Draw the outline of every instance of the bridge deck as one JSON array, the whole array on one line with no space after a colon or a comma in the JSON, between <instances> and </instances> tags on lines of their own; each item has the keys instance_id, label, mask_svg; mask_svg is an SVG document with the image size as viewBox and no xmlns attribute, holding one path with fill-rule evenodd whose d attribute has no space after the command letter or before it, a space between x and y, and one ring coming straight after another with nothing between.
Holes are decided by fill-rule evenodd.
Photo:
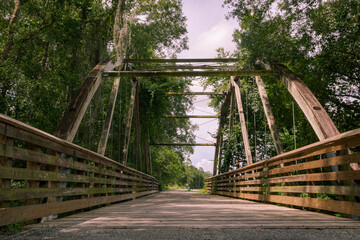
<instances>
[{"instance_id":1,"label":"bridge deck","mask_svg":"<svg viewBox=\"0 0 360 240\"><path fill-rule=\"evenodd\" d=\"M135 200L117 204L87 212L81 213L44 223L31 226L31 228L55 227L58 228L71 228L75 229L82 228L122 228L126 229L175 227L179 228L308 228L356 228L360 229L360 221L348 219L312 212L305 211L279 206L248 201L213 195L176 190L178 191L168 191L140 198Z\"/></svg>"}]
</instances>

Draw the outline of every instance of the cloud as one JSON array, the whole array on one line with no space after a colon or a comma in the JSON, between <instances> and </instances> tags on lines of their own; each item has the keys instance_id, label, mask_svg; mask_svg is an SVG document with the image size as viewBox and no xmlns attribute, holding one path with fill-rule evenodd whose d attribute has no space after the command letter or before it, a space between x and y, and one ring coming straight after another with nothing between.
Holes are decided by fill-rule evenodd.
<instances>
[{"instance_id":1,"label":"cloud","mask_svg":"<svg viewBox=\"0 0 360 240\"><path fill-rule=\"evenodd\" d=\"M197 168L201 168L200 167L204 169L205 172L210 171L208 172L212 172L213 168L213 161L210 161L206 159L201 159L200 162L199 162L195 165Z\"/></svg>"},{"instance_id":2,"label":"cloud","mask_svg":"<svg viewBox=\"0 0 360 240\"><path fill-rule=\"evenodd\" d=\"M208 55L209 57L213 56L217 48L223 47L227 50L234 50L234 44L232 41L232 35L234 28L230 23L225 20L221 20L221 21L211 28L210 30L202 32L196 39L194 43L194 47L199 53L199 55L203 56Z\"/></svg>"},{"instance_id":3,"label":"cloud","mask_svg":"<svg viewBox=\"0 0 360 240\"><path fill-rule=\"evenodd\" d=\"M191 51L184 51L181 55L181 57L191 57L195 58L202 57L217 57L216 49L220 47L224 47L226 51L233 51L235 48L235 44L232 40L232 34L234 31L235 27L233 22L227 21L223 19L209 29L203 31L194 38L190 38L189 46Z\"/></svg>"}]
</instances>

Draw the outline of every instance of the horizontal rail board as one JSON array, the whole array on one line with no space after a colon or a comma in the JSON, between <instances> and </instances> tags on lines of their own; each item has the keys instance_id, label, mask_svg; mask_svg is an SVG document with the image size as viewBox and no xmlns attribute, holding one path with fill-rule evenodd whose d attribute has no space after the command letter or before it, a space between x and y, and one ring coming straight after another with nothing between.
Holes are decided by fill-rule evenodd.
<instances>
[{"instance_id":1,"label":"horizontal rail board","mask_svg":"<svg viewBox=\"0 0 360 240\"><path fill-rule=\"evenodd\" d=\"M360 187L358 186L312 186L306 185L308 186L283 186L261 187L235 187L229 188L227 189L236 192L258 192L260 193L267 192L276 193L274 192L285 193L322 193L338 195L353 195L360 196Z\"/></svg>"},{"instance_id":2,"label":"horizontal rail board","mask_svg":"<svg viewBox=\"0 0 360 240\"><path fill-rule=\"evenodd\" d=\"M129 186L127 189L123 188L41 188L33 189L35 188L27 189L29 188L13 189L2 189L0 192L0 201L10 201L17 200L30 199L50 197L68 196L85 195L103 194L122 193L127 193L133 191L133 186ZM137 190L144 191L148 188L141 188L137 187Z\"/></svg>"},{"instance_id":3,"label":"horizontal rail board","mask_svg":"<svg viewBox=\"0 0 360 240\"><path fill-rule=\"evenodd\" d=\"M209 180L213 178L218 178L229 175L234 174L248 170L253 170L257 167L261 168L265 167L276 166L286 162L293 161L310 157L331 152L334 152L358 146L360 146L360 129L356 129L321 141L308 145L286 153L281 154L272 158L257 162L253 164L228 172L214 176L209 178Z\"/></svg>"},{"instance_id":4,"label":"horizontal rail board","mask_svg":"<svg viewBox=\"0 0 360 240\"><path fill-rule=\"evenodd\" d=\"M342 171L340 172L331 172L319 173L305 174L289 176L279 177L266 179L256 180L249 180L237 182L232 182L226 183L227 186L230 185L238 186L243 185L255 185L264 184L287 183L295 182L318 181L326 181L347 180L360 179L360 171ZM221 185L224 186L226 185Z\"/></svg>"},{"instance_id":5,"label":"horizontal rail board","mask_svg":"<svg viewBox=\"0 0 360 240\"><path fill-rule=\"evenodd\" d=\"M0 143L0 156L2 156L15 159L44 164L63 167L77 170L90 172L98 174L101 174L113 177L117 177L121 179L139 181L143 181L149 179L149 180L153 179L148 176L144 176L141 178L123 174L114 171L101 168L91 165L74 161L70 161L66 159L56 156L46 154L39 152L34 151L10 146L6 146Z\"/></svg>"},{"instance_id":6,"label":"horizontal rail board","mask_svg":"<svg viewBox=\"0 0 360 240\"><path fill-rule=\"evenodd\" d=\"M356 201L356 197L360 195L360 187L358 184L360 180L360 172L358 169L360 161L360 154L355 149L353 153L348 149L352 148L358 148L360 145L360 129L356 129L339 135L277 156L273 158L262 161L231 171L214 176L206 180L207 186L207 191L225 196L229 196L252 200L269 202L294 206L308 207L309 208L360 216L360 203Z\"/></svg>"},{"instance_id":7,"label":"horizontal rail board","mask_svg":"<svg viewBox=\"0 0 360 240\"><path fill-rule=\"evenodd\" d=\"M235 197L252 200L270 202L283 204L287 205L291 205L307 207L315 209L319 209L333 212L337 212L347 214L352 214L360 216L360 203L342 201L334 200L329 200L312 198L298 197L285 196L271 195L264 195L243 193L227 192L218 192L219 196L220 195Z\"/></svg>"},{"instance_id":8,"label":"horizontal rail board","mask_svg":"<svg viewBox=\"0 0 360 240\"><path fill-rule=\"evenodd\" d=\"M237 76L270 76L274 75L275 71L261 70L231 70L227 71L112 71L104 72L104 76L110 76L131 77L129 78L138 77L195 77L199 76L206 77L220 76L224 77Z\"/></svg>"},{"instance_id":9,"label":"horizontal rail board","mask_svg":"<svg viewBox=\"0 0 360 240\"><path fill-rule=\"evenodd\" d=\"M125 173L142 176L147 176L148 178L155 179L153 176L147 175L136 170L125 166L108 158L76 145L32 127L10 118L4 115L0 114L0 120L4 122L0 122L0 134L8 137L18 139L26 142L30 142L35 145L39 146L69 155L75 155L80 158L92 161L96 163L100 163L111 168L120 168ZM11 124L6 126L5 123Z\"/></svg>"},{"instance_id":10,"label":"horizontal rail board","mask_svg":"<svg viewBox=\"0 0 360 240\"><path fill-rule=\"evenodd\" d=\"M73 200L62 202L58 202L43 204L30 205L18 207L10 208L4 208L0 209L0 226L16 222L14 221L20 222L24 220L28 221L33 219L50 216L55 214L68 212L84 208L89 208L95 206L121 201L135 198L151 194L158 191L147 191L136 193L126 194L111 196L107 196L99 197L84 199Z\"/></svg>"},{"instance_id":11,"label":"horizontal rail board","mask_svg":"<svg viewBox=\"0 0 360 240\"><path fill-rule=\"evenodd\" d=\"M1 184L0 199L0 226L14 223L16 221L20 222L62 213L134 198L156 192L158 188L158 182L154 177L123 165L108 158L15 120L0 114L0 138L5 140L0 143L0 160L5 163L0 165L0 180ZM20 207L11 207L19 204L25 205Z\"/></svg>"},{"instance_id":12,"label":"horizontal rail board","mask_svg":"<svg viewBox=\"0 0 360 240\"><path fill-rule=\"evenodd\" d=\"M20 168L15 168L1 167L0 165L0 175L4 179L22 180L37 181L48 181L63 182L86 183L100 184L123 185L127 185L131 186L136 184L135 182L127 181L120 181L115 179L109 178L92 177L88 176L72 174L67 174L63 173L46 171L36 170L32 170Z\"/></svg>"}]
</instances>

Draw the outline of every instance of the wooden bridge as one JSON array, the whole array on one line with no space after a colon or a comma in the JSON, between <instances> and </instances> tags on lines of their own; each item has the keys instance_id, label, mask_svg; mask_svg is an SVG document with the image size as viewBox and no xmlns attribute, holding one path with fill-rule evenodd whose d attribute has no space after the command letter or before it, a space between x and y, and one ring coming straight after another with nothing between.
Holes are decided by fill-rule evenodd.
<instances>
[{"instance_id":1,"label":"wooden bridge","mask_svg":"<svg viewBox=\"0 0 360 240\"><path fill-rule=\"evenodd\" d=\"M311 212L302 211L298 209L324 212L354 219L360 216L359 188L360 174L359 168L360 156L360 128L340 134L336 127L324 109L311 92L298 77L283 65L275 63L267 63L268 70L245 70L223 64L237 61L237 59L139 59L135 60L127 59L124 66L120 66L124 71L113 70L120 65L109 60L101 63L87 76L64 116L55 135L48 134L4 115L0 115L0 226L39 219L44 221L56 218L58 214L71 213L145 196L144 198L44 223L47 226L61 225L67 227L77 225L96 226L104 221L112 226L135 227L167 226L230 227L327 227L360 228L360 222L353 220ZM151 162L150 141L145 148L145 167L144 172L127 167L128 149L134 115L138 152L140 148L140 128L138 96L139 88L139 78L152 76L182 77L205 76L226 76L230 78L227 91L224 95L220 116L219 125L214 162L214 176L206 180L208 192L213 194L256 201L259 203L201 194L178 192L150 195L158 192L158 182L151 174ZM284 154L261 77L270 75L279 77L303 111L320 141ZM255 76L278 156L254 163L250 151L238 80L242 76ZM72 143L89 103L99 86L104 75L114 77L114 83L97 153L85 149ZM104 156L118 90L120 78L131 78L132 87L122 162L116 162ZM234 111L228 117L228 109L234 109L237 105L248 166L218 175L221 164L219 157L225 118L230 117L230 129ZM222 62L220 66L198 65L191 65L195 63ZM274 203L294 208L265 205L259 202ZM154 143L152 144L189 145L197 145L186 143ZM147 62L145 66L135 64ZM251 222L260 218L264 221ZM173 95L186 93L168 93ZM219 95L223 93L207 93Z\"/></svg>"}]
</instances>

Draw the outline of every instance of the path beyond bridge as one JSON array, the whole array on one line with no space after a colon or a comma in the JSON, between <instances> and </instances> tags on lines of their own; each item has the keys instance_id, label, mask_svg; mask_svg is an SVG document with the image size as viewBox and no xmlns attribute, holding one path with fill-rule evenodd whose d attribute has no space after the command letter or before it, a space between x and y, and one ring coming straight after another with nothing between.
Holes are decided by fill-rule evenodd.
<instances>
[{"instance_id":1,"label":"path beyond bridge","mask_svg":"<svg viewBox=\"0 0 360 240\"><path fill-rule=\"evenodd\" d=\"M155 239L360 239L360 222L349 219L279 206L232 198L180 190L172 190L113 205L39 224L28 226L25 231L11 237L11 239L83 239Z\"/></svg>"}]
</instances>

